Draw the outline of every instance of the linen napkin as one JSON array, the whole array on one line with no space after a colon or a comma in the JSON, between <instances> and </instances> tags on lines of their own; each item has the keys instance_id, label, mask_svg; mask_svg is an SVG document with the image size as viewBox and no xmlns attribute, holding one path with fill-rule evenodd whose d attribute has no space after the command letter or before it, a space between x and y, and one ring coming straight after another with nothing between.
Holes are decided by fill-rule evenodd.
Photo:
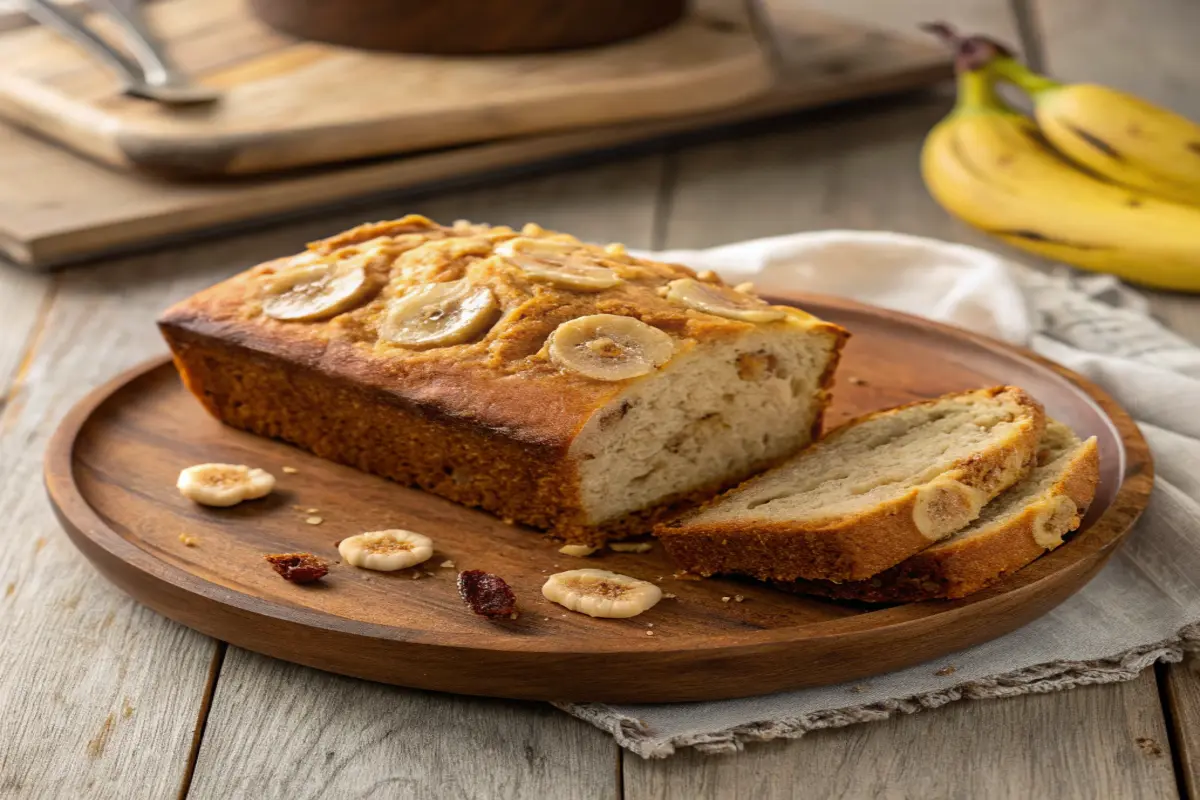
<instances>
[{"instance_id":1,"label":"linen napkin","mask_svg":"<svg viewBox=\"0 0 1200 800\"><path fill-rule=\"evenodd\" d=\"M1156 482L1150 505L1124 546L1083 590L1041 618L1004 637L927 664L846 684L726 701L651 705L561 704L560 708L612 733L619 744L644 757L664 757L687 745L712 753L739 750L748 742L799 736L812 730L872 721L965 699L993 698L1132 679L1156 661L1180 661L1185 645L1200 643L1200 413L1200 351L1147 316L1143 298L1114 279L1070 272L1046 275L976 248L885 232L829 231L757 240L698 251L655 253L656 258L715 270L729 282L753 281L760 292L790 288L847 297L953 324L1031 348L1100 384L1138 421L1155 459ZM951 676L935 674L946 663L957 667Z\"/></svg>"}]
</instances>

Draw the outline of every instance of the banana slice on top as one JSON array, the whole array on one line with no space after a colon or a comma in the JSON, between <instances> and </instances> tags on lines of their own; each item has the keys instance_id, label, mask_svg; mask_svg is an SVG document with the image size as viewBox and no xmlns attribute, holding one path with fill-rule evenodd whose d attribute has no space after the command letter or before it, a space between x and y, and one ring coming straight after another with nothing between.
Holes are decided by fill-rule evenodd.
<instances>
[{"instance_id":1,"label":"banana slice on top","mask_svg":"<svg viewBox=\"0 0 1200 800\"><path fill-rule=\"evenodd\" d=\"M489 287L472 285L468 278L453 281L428 284L413 289L390 302L379 332L382 340L407 347L420 349L447 346L472 340L491 327L499 311L499 304Z\"/></svg>"},{"instance_id":2,"label":"banana slice on top","mask_svg":"<svg viewBox=\"0 0 1200 800\"><path fill-rule=\"evenodd\" d=\"M338 550L345 562L353 566L379 571L394 571L414 566L428 560L433 555L433 543L430 538L421 534L401 529L390 529L359 534L345 538L338 543Z\"/></svg>"},{"instance_id":3,"label":"banana slice on top","mask_svg":"<svg viewBox=\"0 0 1200 800\"><path fill-rule=\"evenodd\" d=\"M585 291L598 291L612 287L622 282L622 278L614 270L592 263L581 243L559 242L518 237L503 242L495 248L495 253L504 257L521 269L524 274L536 280L543 280L561 287Z\"/></svg>"},{"instance_id":4,"label":"banana slice on top","mask_svg":"<svg viewBox=\"0 0 1200 800\"><path fill-rule=\"evenodd\" d=\"M600 618L627 618L635 616L657 604L662 597L662 590L652 583L620 574L598 569L578 569L551 575L542 588L542 593L545 598L570 610Z\"/></svg>"},{"instance_id":5,"label":"banana slice on top","mask_svg":"<svg viewBox=\"0 0 1200 800\"><path fill-rule=\"evenodd\" d=\"M275 485L275 477L262 469L238 465L215 463L208 463L189 467L180 472L177 482L177 488L184 497L202 505L218 507L231 507L243 501L264 497L272 491Z\"/></svg>"},{"instance_id":6,"label":"banana slice on top","mask_svg":"<svg viewBox=\"0 0 1200 800\"><path fill-rule=\"evenodd\" d=\"M277 274L265 288L263 311L267 316L283 321L316 321L340 314L362 303L370 293L371 288L361 259L346 262L320 261L313 263L301 263Z\"/></svg>"},{"instance_id":7,"label":"banana slice on top","mask_svg":"<svg viewBox=\"0 0 1200 800\"><path fill-rule=\"evenodd\" d=\"M786 312L781 309L771 306L761 299L737 291L731 288L688 278L669 281L667 296L668 300L702 312L737 320L759 323L780 320L786 316Z\"/></svg>"},{"instance_id":8,"label":"banana slice on top","mask_svg":"<svg viewBox=\"0 0 1200 800\"><path fill-rule=\"evenodd\" d=\"M635 318L609 314L596 314L573 319L560 324L551 335L549 341L549 356L554 363L592 379L610 381L626 380L648 374L672 358L676 345L670 335Z\"/></svg>"}]
</instances>

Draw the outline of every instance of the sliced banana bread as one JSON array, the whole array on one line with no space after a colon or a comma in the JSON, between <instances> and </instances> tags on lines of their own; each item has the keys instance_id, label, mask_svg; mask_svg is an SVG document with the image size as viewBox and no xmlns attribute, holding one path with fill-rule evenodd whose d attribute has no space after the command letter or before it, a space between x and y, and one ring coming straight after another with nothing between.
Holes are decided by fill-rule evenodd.
<instances>
[{"instance_id":1,"label":"sliced banana bread","mask_svg":"<svg viewBox=\"0 0 1200 800\"><path fill-rule=\"evenodd\" d=\"M868 580L839 583L828 581L796 581L780 588L841 599L852 599L873 602L908 602L937 598L960 598L984 588L1062 544L1064 535L1076 529L1094 496L1099 476L1098 450L1095 437L1081 442L1067 426L1049 419L1039 450L1037 466L1021 481L990 502L972 525Z\"/></svg>"},{"instance_id":2,"label":"sliced banana bread","mask_svg":"<svg viewBox=\"0 0 1200 800\"><path fill-rule=\"evenodd\" d=\"M871 414L844 425L779 466L745 482L700 510L655 529L669 554L683 569L700 574L731 573L784 581L800 578L846 581L869 578L950 535L975 519L988 501L1024 477L1033 465L1045 424L1044 410L1037 401L1016 387L998 387L959 393Z\"/></svg>"}]
</instances>

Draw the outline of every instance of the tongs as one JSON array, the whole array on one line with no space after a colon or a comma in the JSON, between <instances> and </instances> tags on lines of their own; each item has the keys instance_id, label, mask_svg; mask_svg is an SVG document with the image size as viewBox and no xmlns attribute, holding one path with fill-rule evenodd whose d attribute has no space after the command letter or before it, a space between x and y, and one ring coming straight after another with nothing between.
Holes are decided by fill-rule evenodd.
<instances>
[{"instance_id":1,"label":"tongs","mask_svg":"<svg viewBox=\"0 0 1200 800\"><path fill-rule=\"evenodd\" d=\"M88 0L88 5L103 14L119 28L133 59L115 47L90 28L81 16L49 0L26 0L26 11L37 22L52 28L73 40L117 72L124 82L124 93L170 105L181 105L212 102L218 98L218 92L194 82L172 61L143 17L138 0Z\"/></svg>"}]
</instances>

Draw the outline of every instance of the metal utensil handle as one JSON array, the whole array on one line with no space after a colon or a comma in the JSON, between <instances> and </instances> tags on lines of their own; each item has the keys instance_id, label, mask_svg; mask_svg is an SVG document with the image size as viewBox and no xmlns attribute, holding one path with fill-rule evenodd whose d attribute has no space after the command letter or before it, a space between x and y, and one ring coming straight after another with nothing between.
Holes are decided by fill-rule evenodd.
<instances>
[{"instance_id":1,"label":"metal utensil handle","mask_svg":"<svg viewBox=\"0 0 1200 800\"><path fill-rule=\"evenodd\" d=\"M152 85L190 83L190 79L181 73L146 22L137 3L120 3L109 0L90 0L91 4L101 11L120 28L126 42L133 50L141 66L145 82Z\"/></svg>"},{"instance_id":2,"label":"metal utensil handle","mask_svg":"<svg viewBox=\"0 0 1200 800\"><path fill-rule=\"evenodd\" d=\"M143 83L144 77L143 69L90 30L79 18L49 0L26 0L26 11L36 21L54 29L73 40L93 55L120 73L128 86L135 86Z\"/></svg>"}]
</instances>

